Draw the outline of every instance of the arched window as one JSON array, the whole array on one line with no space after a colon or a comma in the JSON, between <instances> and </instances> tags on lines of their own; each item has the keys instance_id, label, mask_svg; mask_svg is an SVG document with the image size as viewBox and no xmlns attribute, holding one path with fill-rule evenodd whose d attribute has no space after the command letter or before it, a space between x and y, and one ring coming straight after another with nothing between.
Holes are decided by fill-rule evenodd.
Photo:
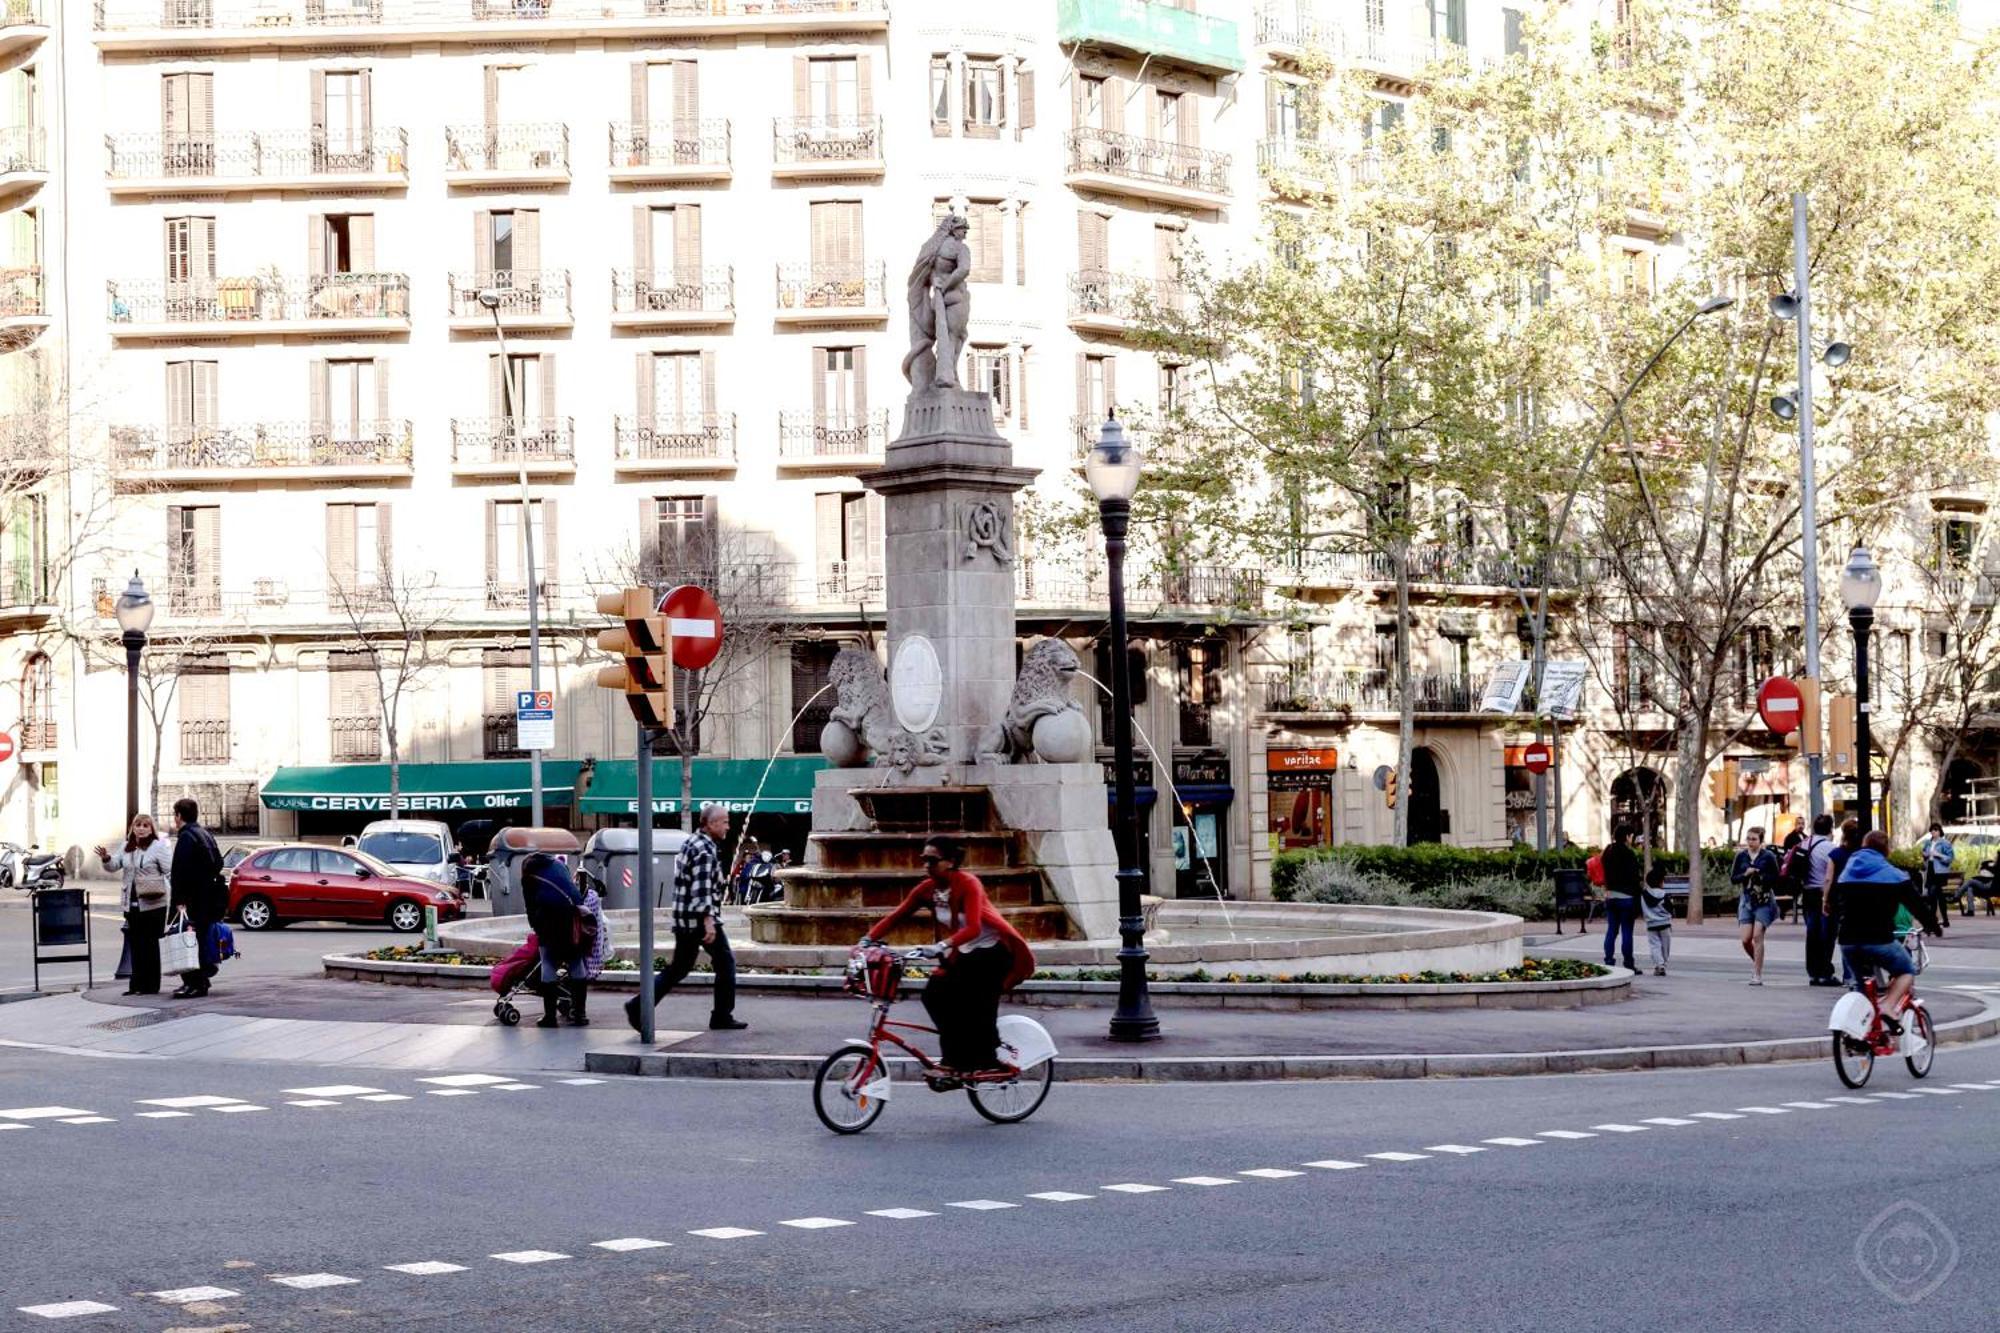
<instances>
[{"instance_id":1,"label":"arched window","mask_svg":"<svg viewBox=\"0 0 2000 1333\"><path fill-rule=\"evenodd\" d=\"M46 653L37 653L29 658L24 669L21 690L23 723L22 727L21 748L28 751L50 750L56 747L56 709L53 662Z\"/></svg>"}]
</instances>

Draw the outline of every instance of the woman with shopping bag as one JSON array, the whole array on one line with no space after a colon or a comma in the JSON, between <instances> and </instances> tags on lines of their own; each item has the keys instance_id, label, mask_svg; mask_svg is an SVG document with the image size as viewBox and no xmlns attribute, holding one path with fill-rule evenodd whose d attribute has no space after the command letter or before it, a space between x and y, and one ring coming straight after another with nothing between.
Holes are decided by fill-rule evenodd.
<instances>
[{"instance_id":1,"label":"woman with shopping bag","mask_svg":"<svg viewBox=\"0 0 2000 1333\"><path fill-rule=\"evenodd\" d=\"M161 979L159 942L163 934L168 908L171 857L168 842L159 836L153 815L143 813L135 816L119 851L113 852L100 845L93 849L105 870L122 872L122 905L132 969L126 996L159 994Z\"/></svg>"}]
</instances>

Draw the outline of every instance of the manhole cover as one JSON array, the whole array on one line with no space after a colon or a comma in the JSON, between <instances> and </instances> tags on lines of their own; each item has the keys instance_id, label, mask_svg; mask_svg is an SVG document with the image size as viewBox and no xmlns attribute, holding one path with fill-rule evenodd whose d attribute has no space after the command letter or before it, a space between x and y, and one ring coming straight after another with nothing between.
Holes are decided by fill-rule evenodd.
<instances>
[{"instance_id":1,"label":"manhole cover","mask_svg":"<svg viewBox=\"0 0 2000 1333\"><path fill-rule=\"evenodd\" d=\"M96 1030L119 1031L136 1029L185 1018L188 1013L159 1009L142 1009L120 1017L92 1025Z\"/></svg>"}]
</instances>

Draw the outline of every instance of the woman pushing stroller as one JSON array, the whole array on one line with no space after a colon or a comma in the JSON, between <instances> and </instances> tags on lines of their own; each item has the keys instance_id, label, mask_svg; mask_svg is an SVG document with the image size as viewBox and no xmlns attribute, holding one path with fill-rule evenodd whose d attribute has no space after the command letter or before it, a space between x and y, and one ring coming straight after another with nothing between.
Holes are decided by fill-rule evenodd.
<instances>
[{"instance_id":1,"label":"woman pushing stroller","mask_svg":"<svg viewBox=\"0 0 2000 1333\"><path fill-rule=\"evenodd\" d=\"M589 981L600 974L612 951L610 935L596 890L580 890L563 860L538 852L524 861L521 878L526 913L538 947L543 1015L535 1026L551 1029L559 1024L559 998L567 993L570 1022L576 1026L588 1026L587 1003Z\"/></svg>"}]
</instances>

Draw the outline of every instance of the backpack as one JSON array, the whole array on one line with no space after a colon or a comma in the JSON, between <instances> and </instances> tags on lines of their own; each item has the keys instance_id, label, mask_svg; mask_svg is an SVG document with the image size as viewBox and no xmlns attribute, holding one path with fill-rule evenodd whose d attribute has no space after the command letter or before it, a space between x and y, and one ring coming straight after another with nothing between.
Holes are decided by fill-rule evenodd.
<instances>
[{"instance_id":1,"label":"backpack","mask_svg":"<svg viewBox=\"0 0 2000 1333\"><path fill-rule=\"evenodd\" d=\"M1590 884L1601 889L1605 884L1605 873L1601 853L1589 857L1584 865Z\"/></svg>"},{"instance_id":2,"label":"backpack","mask_svg":"<svg viewBox=\"0 0 2000 1333\"><path fill-rule=\"evenodd\" d=\"M1785 853L1779 869L1779 881L1796 892L1803 890L1809 881L1812 848L1817 840L1816 835L1799 842Z\"/></svg>"}]
</instances>

